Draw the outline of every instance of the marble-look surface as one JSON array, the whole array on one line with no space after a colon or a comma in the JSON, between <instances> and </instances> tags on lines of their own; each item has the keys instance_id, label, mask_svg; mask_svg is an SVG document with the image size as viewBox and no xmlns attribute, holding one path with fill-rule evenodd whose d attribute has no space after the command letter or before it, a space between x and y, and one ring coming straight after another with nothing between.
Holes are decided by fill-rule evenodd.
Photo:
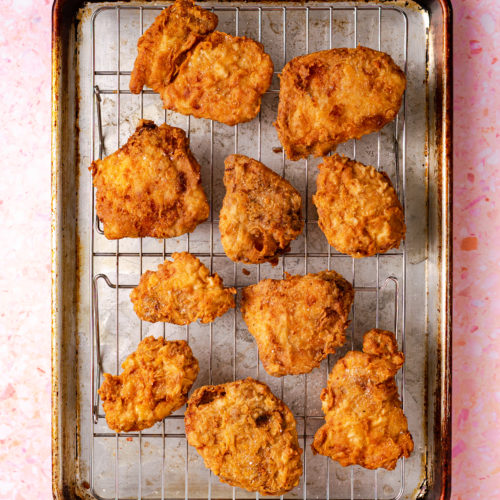
<instances>
[{"instance_id":1,"label":"marble-look surface","mask_svg":"<svg viewBox=\"0 0 500 500\"><path fill-rule=\"evenodd\" d=\"M500 97L498 90L500 71L499 52L500 4L499 0L453 0L454 12L454 257L453 378L453 498L459 500L500 498L500 266L498 257L500 244L500 150L499 125Z\"/></svg>"},{"instance_id":2,"label":"marble-look surface","mask_svg":"<svg viewBox=\"0 0 500 500\"><path fill-rule=\"evenodd\" d=\"M3 266L0 275L0 329L3 341L0 347L0 468L0 500L47 499L51 497L50 425L50 23L51 0L0 0L0 99L4 115L0 131L2 181L0 185L0 255ZM500 246L500 207L496 190L500 188L499 96L497 90L500 64L499 53L500 2L496 0L454 0L454 116L455 122L454 175L454 298L453 365L453 467L452 498L456 500L500 498L500 354L500 267L497 250Z\"/></svg>"},{"instance_id":3,"label":"marble-look surface","mask_svg":"<svg viewBox=\"0 0 500 500\"><path fill-rule=\"evenodd\" d=\"M0 274L0 453L0 496L1 500L51 499L50 373L50 266L50 120L51 0L0 0L0 99L3 118L0 125L0 221L0 260L2 267Z\"/></svg>"}]
</instances>

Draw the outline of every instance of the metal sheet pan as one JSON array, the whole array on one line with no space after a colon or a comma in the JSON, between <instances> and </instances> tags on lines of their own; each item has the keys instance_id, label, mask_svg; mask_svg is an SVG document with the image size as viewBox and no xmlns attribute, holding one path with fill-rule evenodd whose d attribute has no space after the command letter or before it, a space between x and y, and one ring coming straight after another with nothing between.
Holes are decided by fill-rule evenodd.
<instances>
[{"instance_id":1,"label":"metal sheet pan","mask_svg":"<svg viewBox=\"0 0 500 500\"><path fill-rule=\"evenodd\" d=\"M256 496L222 484L207 472L194 450L189 450L183 434L182 410L146 432L117 437L107 429L95 391L100 382L99 351L103 369L112 373L143 336L150 334L189 339L202 368L196 386L250 376L266 381L296 414L304 455L305 472L301 484L284 498L445 498L449 495L450 477L451 189L451 8L444 0L413 2L248 3L206 2L220 16L219 30L260 39L273 58L277 73L286 61L305 52L360 43L389 52L407 73L409 85L399 119L381 132L341 146L338 151L388 171L405 206L409 234L403 248L378 257L353 261L329 248L318 229L310 197L314 192L317 160L289 162L284 157L271 123L276 115L278 78L264 99L260 118L236 128L163 112L158 96L146 91L139 97L128 94L128 81L138 36L158 14L163 3L80 2L76 0L57 0L53 12L53 409L53 490L56 498L252 498ZM228 313L210 326L192 325L188 328L141 324L131 312L127 289L136 284L142 271L153 268L171 252L190 249L223 277L226 284L240 287L266 277L281 277L284 272L301 273L332 267L354 282L357 292L349 339L344 349L307 376L272 379L259 366L256 348L238 313ZM141 116L180 126L189 132L192 148L202 166L203 183L212 205L210 220L189 236L163 241L147 239L110 242L105 239L94 215L90 176L87 170L91 160L123 144ZM414 454L394 471L366 471L359 467L343 468L323 457L312 456L309 446L315 430L321 423L319 392L334 361L352 347L359 347L363 332L376 325L396 330L407 361L398 382L416 446ZM291 181L302 193L306 201L307 228L278 267L234 265L225 258L219 242L217 217L223 194L221 179L224 156L237 151L258 158ZM98 140L96 84L99 88L103 141Z\"/></svg>"}]
</instances>

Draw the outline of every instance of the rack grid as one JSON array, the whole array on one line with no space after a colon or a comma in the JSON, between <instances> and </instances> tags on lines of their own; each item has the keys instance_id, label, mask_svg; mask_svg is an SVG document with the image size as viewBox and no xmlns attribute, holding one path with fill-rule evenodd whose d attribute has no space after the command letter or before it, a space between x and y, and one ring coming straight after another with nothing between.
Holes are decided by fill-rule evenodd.
<instances>
[{"instance_id":1,"label":"rack grid","mask_svg":"<svg viewBox=\"0 0 500 500\"><path fill-rule=\"evenodd\" d=\"M166 421L181 421L183 414L173 414L163 421L158 431L125 433L103 432L97 425L104 420L97 393L103 374L99 297L104 293L99 287L100 283L114 293L115 343L115 374L120 370L120 292L132 289L134 284L120 282L120 266L123 258L138 259L140 275L145 270L145 258L168 258L167 242L163 240L163 250L145 250L143 238L138 239L138 251L122 250L118 239L114 251L96 250L95 240L104 234L95 212L95 196L89 208L91 223L90 246L91 330L91 429L90 486L96 497L95 440L101 438L115 439L113 467L114 489L107 498L122 498L120 484L120 440L139 440L136 498L167 498L166 470L171 440L180 440L185 450L184 489L176 498L193 498L190 487L189 452L184 432L167 432ZM91 159L106 156L105 139L111 135L103 118L104 96L114 96L111 106L115 106L116 146L120 148L121 97L130 93L123 83L131 74L130 68L122 69L120 50L122 39L122 18L124 12L138 16L139 36L146 30L144 19L146 13L160 13L162 6L121 5L97 8L92 17L92 86L95 94L91 104ZM310 161L305 159L303 185L305 208L305 229L300 245L279 259L282 278L288 269L287 261L294 259L302 264L302 273L309 273L311 258L323 259L329 269L350 266L350 278L357 295L375 295L375 327L379 326L382 294L392 293L392 325L405 356L406 249L403 242L401 249L373 257L375 286L366 286L366 281L357 268L356 260L335 251L330 247L323 251L311 250L312 227L317 225L316 217L310 213L311 169ZM267 46L263 34L263 18L270 14L281 17L282 67L287 60L287 34L289 27L287 16L303 16L305 54L310 52L311 15L319 15L327 22L329 34L324 49L331 48L336 16L352 15L352 38L347 46L358 46L360 29L376 29L375 48L380 50L385 16L389 13L395 14L401 24L402 66L406 74L408 53L408 22L405 12L393 6L345 6L341 5L293 6L208 4L213 12L233 16L232 34L239 35L241 15L251 14L257 17L257 40ZM214 122L210 121L209 144L209 189L210 213L208 223L208 239L206 248L193 250L189 233L184 238L185 250L200 258L205 258L212 272L215 259L223 259L226 255L214 247L218 222L214 209L215 192L218 187L214 181ZM405 209L406 159L405 95L402 107L391 129L395 187ZM331 461L324 457L326 468L324 494L310 493L311 483L308 476L308 454L303 453L304 473L299 487L280 498L358 498L354 479L355 467L348 468L348 493L339 497L332 489ZM115 51L115 69L96 69L96 20L104 13L115 16L116 30L115 46L104 50ZM155 496L143 493L143 443L145 439L161 440L161 475ZM295 415L299 425L302 445L305 451L313 435L309 423L321 423L322 415L308 414L308 374L303 379L303 415ZM399 490L389 496L381 495L382 485L377 471L371 472L374 498L402 498L405 488L405 466L403 458L398 466ZM236 309L233 314L231 347L233 358L231 362L233 380L237 379L237 340L238 320ZM114 258L114 280L105 273L95 272L95 264L99 258ZM352 310L349 348L354 348L361 334L356 328L359 305L355 303ZM209 330L208 383L213 383L214 324L210 323ZM257 119L256 159L262 160L262 110ZM223 278L226 286L235 286L239 291L243 286L238 281L238 265L232 262L232 279ZM207 472L206 498L227 498L213 493L214 477ZM376 167L381 169L382 135L380 131L376 136ZM354 140L346 145L344 152L356 160L359 141ZM233 127L234 153L240 153L240 126ZM381 258L391 262L399 272L382 274ZM289 163L282 151L278 173L286 177ZM397 379L404 407L405 377L404 367ZM154 93L146 89L139 95L140 118L144 118L144 96ZM324 382L333 365L333 356L329 357L319 370L324 370ZM279 379L278 396L285 399L285 377ZM257 265L256 282L268 273L267 268ZM187 115L184 126L189 138L192 128L192 119ZM100 76L113 80L115 84L100 86L97 81ZM262 373L257 354L254 378L261 379ZM277 96L279 89L273 84L266 94ZM241 490L232 487L232 498L240 498ZM184 330L189 343L191 332L189 324ZM139 325L139 341L143 338L143 321ZM367 15L370 20L360 24L360 17ZM163 324L163 337L167 335L167 326ZM165 110L164 119L167 123L169 116ZM263 99L263 111L267 102Z\"/></svg>"}]
</instances>

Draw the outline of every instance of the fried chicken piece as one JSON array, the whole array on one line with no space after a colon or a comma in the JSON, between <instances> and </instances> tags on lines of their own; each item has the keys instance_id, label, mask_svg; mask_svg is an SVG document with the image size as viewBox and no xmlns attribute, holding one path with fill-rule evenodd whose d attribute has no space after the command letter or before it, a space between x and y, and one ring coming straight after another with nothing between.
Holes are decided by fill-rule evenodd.
<instances>
[{"instance_id":1,"label":"fried chicken piece","mask_svg":"<svg viewBox=\"0 0 500 500\"><path fill-rule=\"evenodd\" d=\"M280 95L277 120L275 124L279 137L289 159L296 160L306 157L311 154L315 156L323 156L336 148L338 144L379 130L395 118L399 110L406 85L405 75L388 54L360 46L355 49L340 48L317 52L295 58L288 62L281 73Z\"/></svg>"},{"instance_id":2,"label":"fried chicken piece","mask_svg":"<svg viewBox=\"0 0 500 500\"><path fill-rule=\"evenodd\" d=\"M145 321L156 322L160 321L183 325L191 323L199 319L203 323L211 322L235 306L235 301L233 295L237 293L235 288L224 288L222 280L216 273L210 276L210 271L195 257L188 252L172 253L173 262L167 260L158 266L157 272L147 271L141 276L139 285L133 289L130 295L134 310L139 318Z\"/></svg>"},{"instance_id":3,"label":"fried chicken piece","mask_svg":"<svg viewBox=\"0 0 500 500\"><path fill-rule=\"evenodd\" d=\"M163 10L148 29L140 38L138 42L138 53L130 79L130 91L135 94L139 94L145 84L155 91L159 92L172 81L187 53L193 46L216 28L218 21L217 15L194 5L193 0L176 0L174 4Z\"/></svg>"},{"instance_id":4,"label":"fried chicken piece","mask_svg":"<svg viewBox=\"0 0 500 500\"><path fill-rule=\"evenodd\" d=\"M200 166L189 149L189 140L183 130L163 124L158 128L152 121L141 120L136 130L123 147L104 159L93 162L90 168L96 192L96 213L104 225L104 234L109 239L117 239L127 237L142 237L169 238L193 231L198 224L206 220L209 214L209 206L201 184Z\"/></svg>"},{"instance_id":5,"label":"fried chicken piece","mask_svg":"<svg viewBox=\"0 0 500 500\"><path fill-rule=\"evenodd\" d=\"M313 452L330 457L344 466L357 464L369 469L384 468L390 470L394 469L400 456L409 457L414 447L412 437L408 430L407 420L403 412L394 377L403 364L404 356L398 349L395 337L392 332L376 329L372 329L365 334L363 344L363 352L350 351L336 363L329 377L327 387L321 394L322 406L326 422L316 433L312 447Z\"/></svg>"},{"instance_id":6,"label":"fried chicken piece","mask_svg":"<svg viewBox=\"0 0 500 500\"><path fill-rule=\"evenodd\" d=\"M301 233L304 225L301 214L302 199L299 192L286 180L258 161L242 155L231 155L226 158L224 180L226 192L221 211L219 224L222 245L227 256L234 261L257 264L266 262L277 263L279 254L289 251L289 243Z\"/></svg>"},{"instance_id":7,"label":"fried chicken piece","mask_svg":"<svg viewBox=\"0 0 500 500\"><path fill-rule=\"evenodd\" d=\"M185 419L186 436L189 444L195 447L204 460L205 464L222 482L264 495L281 495L295 487L299 482L302 471L301 454L303 450L299 447L295 420L290 410L283 402L273 395L268 386L251 378L214 386L204 386L195 391L189 399Z\"/></svg>"},{"instance_id":8,"label":"fried chicken piece","mask_svg":"<svg viewBox=\"0 0 500 500\"><path fill-rule=\"evenodd\" d=\"M127 357L122 366L123 372L116 377L105 372L103 382L98 392L101 398L108 426L117 432L139 431L150 427L184 405L187 399L187 395L198 375L199 365L186 341L167 341L162 338L155 339L151 335L140 342L136 351Z\"/></svg>"},{"instance_id":9,"label":"fried chicken piece","mask_svg":"<svg viewBox=\"0 0 500 500\"><path fill-rule=\"evenodd\" d=\"M245 37L236 37L216 31L210 34L188 54L173 82L160 91L165 108L187 115L215 120L230 125L252 120L259 113L262 94L270 87L273 70L272 59L264 51L262 44Z\"/></svg>"},{"instance_id":10,"label":"fried chicken piece","mask_svg":"<svg viewBox=\"0 0 500 500\"><path fill-rule=\"evenodd\" d=\"M321 361L345 342L345 331L349 322L347 318L354 298L353 286L335 271L324 271L319 273L302 276L287 275L285 280L264 279L257 284L244 288L241 309L244 320L250 332L257 340L260 358L267 373L273 376L293 375L307 373L320 365Z\"/></svg>"},{"instance_id":11,"label":"fried chicken piece","mask_svg":"<svg viewBox=\"0 0 500 500\"><path fill-rule=\"evenodd\" d=\"M406 232L403 209L390 180L386 172L379 172L374 168L338 155L323 158L323 163L319 166L320 172L317 179L317 191L312 200L318 211L318 223L329 243L339 251L357 258L371 256L398 247Z\"/></svg>"}]
</instances>

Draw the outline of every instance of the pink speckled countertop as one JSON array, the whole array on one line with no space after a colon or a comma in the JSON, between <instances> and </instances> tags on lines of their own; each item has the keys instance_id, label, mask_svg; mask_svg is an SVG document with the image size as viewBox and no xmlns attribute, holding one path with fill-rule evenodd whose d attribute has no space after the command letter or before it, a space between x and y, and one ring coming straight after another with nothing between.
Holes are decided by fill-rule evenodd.
<instances>
[{"instance_id":1,"label":"pink speckled countertop","mask_svg":"<svg viewBox=\"0 0 500 500\"><path fill-rule=\"evenodd\" d=\"M2 180L0 184L0 233L2 270L0 274L0 327L3 341L0 347L0 466L0 500L47 499L51 497L50 420L50 31L51 0L0 0L0 98L4 115L0 129ZM500 205L497 192L500 188L500 153L499 124L500 96L497 91L500 63L500 0L454 0L454 117L455 123L454 172L454 294L453 367L453 469L452 498L456 500L500 498L500 389L500 283Z\"/></svg>"},{"instance_id":2,"label":"pink speckled countertop","mask_svg":"<svg viewBox=\"0 0 500 500\"><path fill-rule=\"evenodd\" d=\"M498 90L500 71L499 53L500 2L496 0L454 0L454 260L453 375L453 498L459 500L500 498L500 269L499 258L500 238L500 206L498 194L500 190L500 97Z\"/></svg>"}]
</instances>

